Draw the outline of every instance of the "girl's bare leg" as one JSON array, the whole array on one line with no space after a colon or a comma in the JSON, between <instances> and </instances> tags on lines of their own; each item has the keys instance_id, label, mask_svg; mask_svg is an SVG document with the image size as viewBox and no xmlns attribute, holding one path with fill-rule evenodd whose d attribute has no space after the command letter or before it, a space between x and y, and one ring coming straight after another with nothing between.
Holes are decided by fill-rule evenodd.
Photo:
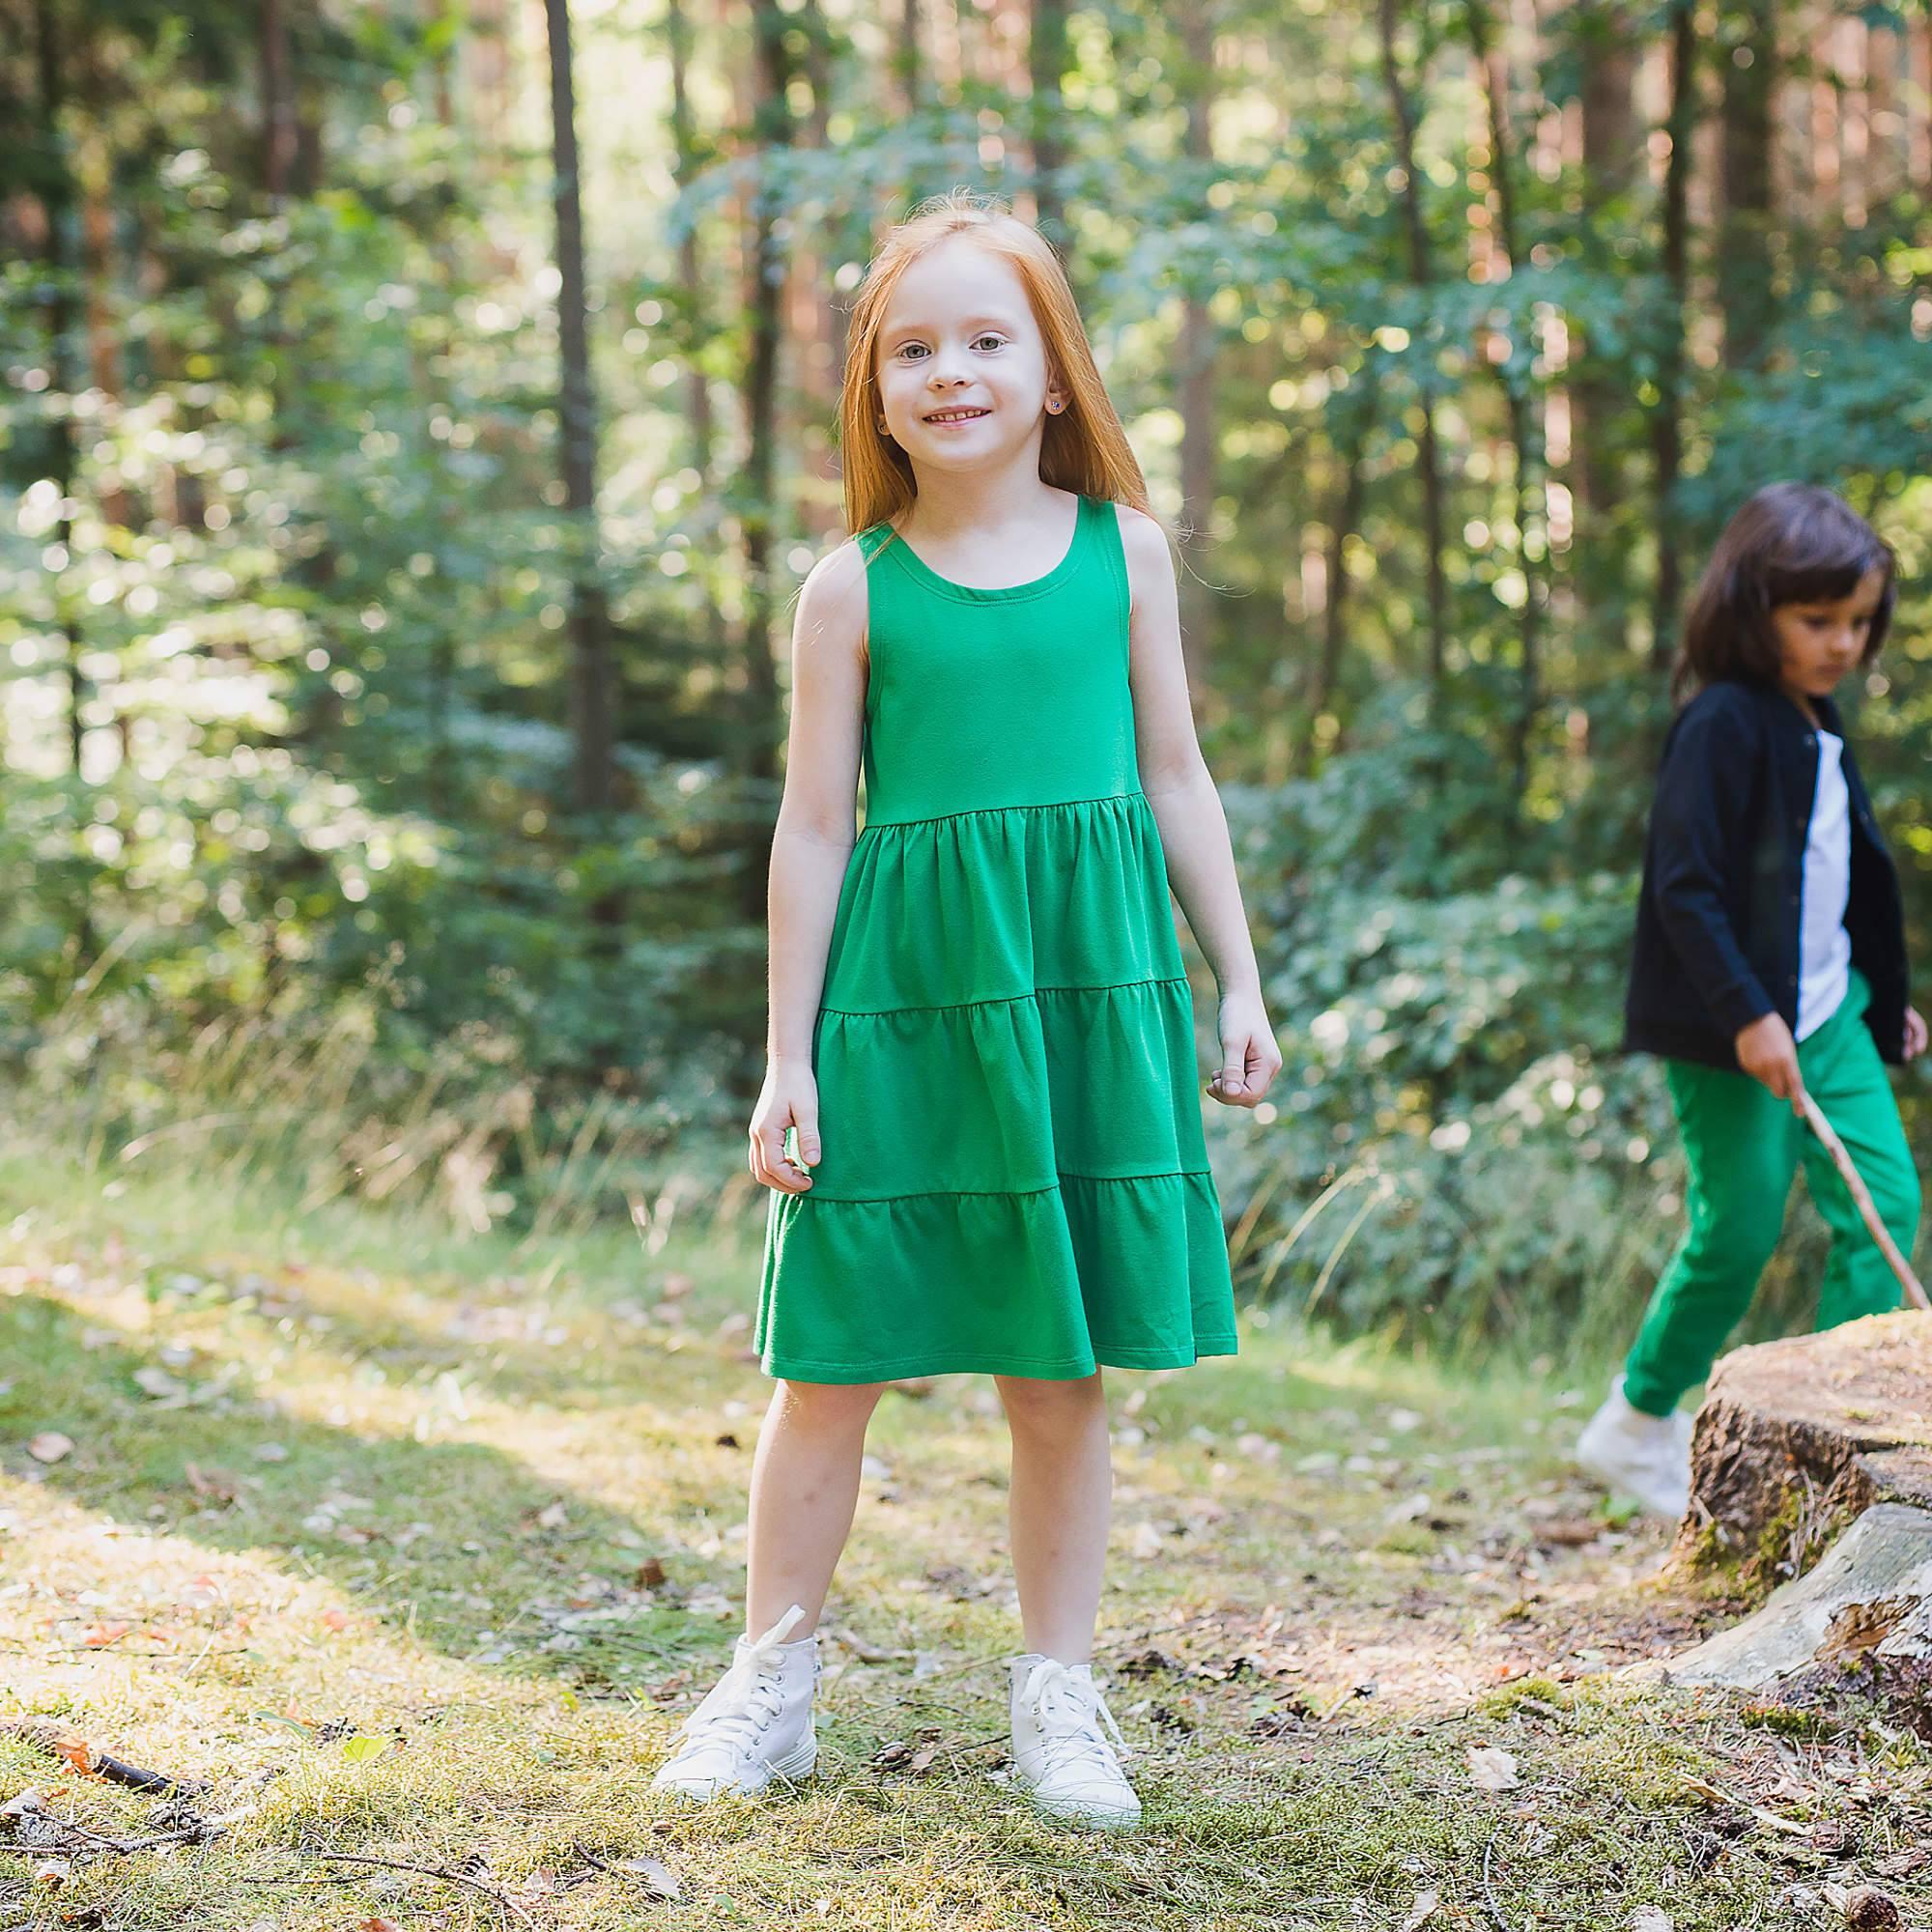
<instances>
[{"instance_id":1,"label":"girl's bare leg","mask_svg":"<svg viewBox=\"0 0 1932 1932\"><path fill-rule=\"evenodd\" d=\"M750 1496L746 1634L754 1638L776 1626L793 1604L804 1605L806 1620L792 1632L794 1640L808 1636L814 1628L855 1512L866 1432L884 1384L842 1385L779 1381L758 1437Z\"/></svg>"},{"instance_id":2,"label":"girl's bare leg","mask_svg":"<svg viewBox=\"0 0 1932 1932\"><path fill-rule=\"evenodd\" d=\"M1103 1574L1112 1495L1111 1444L1101 1375L1075 1380L1043 1380L1011 1377L996 1378L1013 1439L1009 1513L1012 1560L1021 1605L1027 1650L1072 1664L1090 1662Z\"/></svg>"}]
</instances>

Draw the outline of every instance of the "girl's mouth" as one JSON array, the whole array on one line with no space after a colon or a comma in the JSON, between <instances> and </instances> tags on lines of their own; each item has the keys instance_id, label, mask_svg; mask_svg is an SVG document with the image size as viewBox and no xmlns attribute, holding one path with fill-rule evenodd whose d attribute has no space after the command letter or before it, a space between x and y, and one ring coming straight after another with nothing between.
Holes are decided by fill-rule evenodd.
<instances>
[{"instance_id":1,"label":"girl's mouth","mask_svg":"<svg viewBox=\"0 0 1932 1932\"><path fill-rule=\"evenodd\" d=\"M922 420L930 425L939 427L952 426L980 419L991 412L987 409L960 407L943 410L925 414Z\"/></svg>"}]
</instances>

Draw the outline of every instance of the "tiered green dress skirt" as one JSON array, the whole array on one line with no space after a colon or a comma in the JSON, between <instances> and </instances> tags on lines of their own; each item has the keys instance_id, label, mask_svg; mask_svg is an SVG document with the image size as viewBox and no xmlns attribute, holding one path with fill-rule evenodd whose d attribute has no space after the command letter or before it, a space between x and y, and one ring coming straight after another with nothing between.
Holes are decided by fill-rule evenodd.
<instances>
[{"instance_id":1,"label":"tiered green dress skirt","mask_svg":"<svg viewBox=\"0 0 1932 1932\"><path fill-rule=\"evenodd\" d=\"M808 1192L770 1196L756 1342L767 1373L793 1380L849 1383L966 1370L1037 1378L1084 1378L1100 1365L1163 1369L1236 1349L1223 1221L1205 1149L1193 1023L1157 826L1139 782L1128 670L1128 588L1116 508L1082 497L1070 549L1047 576L1010 588L976 589L940 577L884 526L866 532L869 672L864 741L867 814L842 883L812 1046L823 1151Z\"/></svg>"}]
</instances>

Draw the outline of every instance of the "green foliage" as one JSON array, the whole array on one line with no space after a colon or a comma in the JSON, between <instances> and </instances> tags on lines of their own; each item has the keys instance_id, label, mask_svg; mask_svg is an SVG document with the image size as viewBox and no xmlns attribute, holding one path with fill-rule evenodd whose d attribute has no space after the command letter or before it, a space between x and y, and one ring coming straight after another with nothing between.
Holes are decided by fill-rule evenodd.
<instances>
[{"instance_id":1,"label":"green foliage","mask_svg":"<svg viewBox=\"0 0 1932 1932\"><path fill-rule=\"evenodd\" d=\"M425 1082L482 1146L502 1213L534 1225L586 1118L606 1151L741 1122L760 1074L765 854L785 720L757 628L838 531L831 418L839 316L882 218L953 183L1031 192L1034 136L1051 133L1071 273L1161 512L1179 516L1183 327L1211 337L1214 483L1190 557L1204 742L1224 791L1287 1065L1266 1121L1216 1123L1244 1280L1359 1326L1591 1337L1625 1323L1675 1231L1673 1141L1655 1071L1616 1058L1623 958L1664 695L1650 612L1662 542L1690 568L1739 497L1775 474L1833 482L1898 546L1906 595L1858 724L1866 767L1904 865L1915 941L1930 939L1932 697L1922 581L1932 558L1932 335L1923 180L1872 173L1856 225L1821 192L1776 209L1760 355L1734 369L1706 292L1713 239L1693 232L1689 318L1664 278L1658 185L1643 169L1609 191L1535 136L1623 36L1667 36L1673 14L1577 4L1507 44L1509 155L1492 155L1463 12L1400 9L1401 67L1419 121L1414 202L1429 273L1412 273L1408 196L1373 18L1335 10L1223 9L1223 59L1205 65L1170 12L1125 3L1073 14L1055 122L1002 85L1014 50L975 43L910 61L844 16L792 9L778 23L784 93L720 111L752 66L742 24L688 21L682 131L668 127L666 44L617 15L577 20L601 475L594 542L560 508L546 74L477 15L288 14L297 165L270 189L262 136L263 15L216 0L28 9L1 0L0 100L28 134L0 157L10 250L0 287L0 1055L53 1081L90 1065L101 1122L155 1132L201 1040L245 1041L332 1092L342 1038L359 1042L332 1132L405 1119ZM574 813L570 611L580 580L604 595L616 670L616 809L593 821ZM737 272L753 206L771 214L788 286L776 415L747 420L751 298ZM1447 657L1432 688L1419 451L1425 410L1442 453ZM1682 366L1683 475L1660 502L1655 459L1668 371ZM1796 1307L1817 1237L1806 1229L1769 1310ZM613 1213L624 1192L586 1158L566 1184ZM1189 149L1187 119L1217 93L1212 156ZM749 450L760 436L778 452L768 501ZM1505 164L1518 260L1497 252Z\"/></svg>"}]
</instances>

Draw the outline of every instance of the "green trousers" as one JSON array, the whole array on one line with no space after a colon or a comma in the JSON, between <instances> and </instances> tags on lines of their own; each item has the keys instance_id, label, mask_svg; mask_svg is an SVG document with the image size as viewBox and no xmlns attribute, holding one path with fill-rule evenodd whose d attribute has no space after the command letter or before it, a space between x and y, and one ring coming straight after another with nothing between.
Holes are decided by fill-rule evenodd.
<instances>
[{"instance_id":1,"label":"green trousers","mask_svg":"<svg viewBox=\"0 0 1932 1932\"><path fill-rule=\"evenodd\" d=\"M1899 1306L1901 1291L1826 1151L1790 1107L1747 1074L1669 1059L1665 1074L1687 1154L1689 1230L1655 1289L1626 1368L1626 1397L1640 1411L1667 1415L1687 1390L1704 1380L1731 1330L1745 1315L1779 1236L1794 1172L1802 1161L1812 1198L1833 1237L1820 1291L1818 1328ZM1805 1087L1846 1146L1893 1238L1910 1257L1920 1210L1919 1182L1884 1065L1862 1018L1869 989L1855 970L1849 994L1831 1017L1797 1046Z\"/></svg>"}]
</instances>

